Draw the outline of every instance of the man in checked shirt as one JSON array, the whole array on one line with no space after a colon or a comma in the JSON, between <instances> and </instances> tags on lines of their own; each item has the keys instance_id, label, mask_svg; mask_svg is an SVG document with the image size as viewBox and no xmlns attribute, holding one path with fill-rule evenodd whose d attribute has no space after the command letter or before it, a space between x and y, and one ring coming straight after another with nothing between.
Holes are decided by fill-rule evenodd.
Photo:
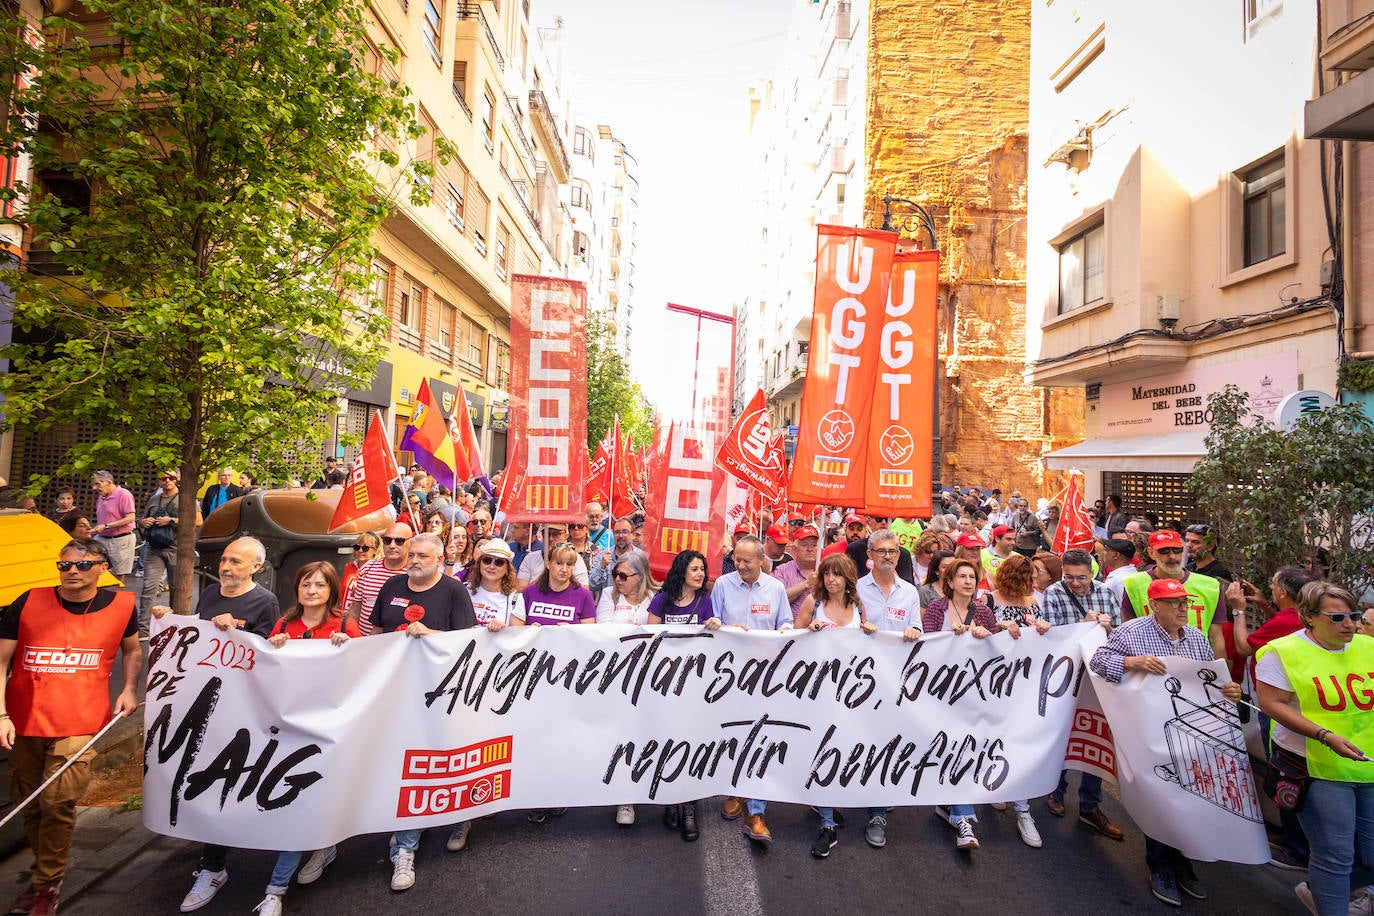
<instances>
[{"instance_id":1,"label":"man in checked shirt","mask_svg":"<svg viewBox=\"0 0 1374 916\"><path fill-rule=\"evenodd\" d=\"M1182 583L1175 579L1161 578L1150 582L1147 592L1150 615L1129 620L1114 629L1105 644L1097 649L1090 662L1091 669L1111 683L1120 683L1127 672L1141 672L1148 675L1163 675L1168 672L1163 657L1179 656L1209 663L1215 659L1208 637L1201 630L1187 624L1190 597ZM1146 835L1146 864L1150 872L1152 894L1167 905L1182 906L1181 892L1200 900L1208 896L1195 875L1191 862L1178 849ZM1241 696L1240 685L1229 681L1222 689L1223 696L1234 704Z\"/></svg>"}]
</instances>

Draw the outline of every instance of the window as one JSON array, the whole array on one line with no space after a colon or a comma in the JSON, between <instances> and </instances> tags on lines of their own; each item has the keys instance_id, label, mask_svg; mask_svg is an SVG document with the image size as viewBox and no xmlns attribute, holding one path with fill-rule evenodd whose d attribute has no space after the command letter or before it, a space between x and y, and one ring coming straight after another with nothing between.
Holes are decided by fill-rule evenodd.
<instances>
[{"instance_id":1,"label":"window","mask_svg":"<svg viewBox=\"0 0 1374 916\"><path fill-rule=\"evenodd\" d=\"M509 260L508 256L510 235L505 226L498 222L495 240L495 251L496 271L503 280L508 277L509 265Z\"/></svg>"},{"instance_id":2,"label":"window","mask_svg":"<svg viewBox=\"0 0 1374 916\"><path fill-rule=\"evenodd\" d=\"M579 181L575 181L570 184L570 196L569 201L571 206L585 208L590 215L592 202L590 188L585 182Z\"/></svg>"},{"instance_id":3,"label":"window","mask_svg":"<svg viewBox=\"0 0 1374 916\"><path fill-rule=\"evenodd\" d=\"M439 4L442 0L425 0L425 6L422 26L424 43L434 61L438 65L442 65L442 56L440 51L442 15Z\"/></svg>"},{"instance_id":4,"label":"window","mask_svg":"<svg viewBox=\"0 0 1374 916\"><path fill-rule=\"evenodd\" d=\"M423 296L423 289L412 283L404 287L400 295L396 314L397 338L401 345L418 353L421 348L421 339Z\"/></svg>"},{"instance_id":5,"label":"window","mask_svg":"<svg viewBox=\"0 0 1374 916\"><path fill-rule=\"evenodd\" d=\"M1059 244L1059 313L1063 314L1104 298L1105 240L1105 229L1102 222Z\"/></svg>"},{"instance_id":6,"label":"window","mask_svg":"<svg viewBox=\"0 0 1374 916\"><path fill-rule=\"evenodd\" d=\"M584 128L577 128L574 133L574 154L583 155L594 163L594 142L590 134Z\"/></svg>"},{"instance_id":7,"label":"window","mask_svg":"<svg viewBox=\"0 0 1374 916\"><path fill-rule=\"evenodd\" d=\"M452 350L456 316L456 308L439 299L437 311L438 317L437 338L430 346L430 357L446 364L452 364Z\"/></svg>"},{"instance_id":8,"label":"window","mask_svg":"<svg viewBox=\"0 0 1374 916\"><path fill-rule=\"evenodd\" d=\"M380 314L385 314L388 304L390 268L387 264L378 261L372 263L369 289L358 298L357 311L360 320L364 320Z\"/></svg>"},{"instance_id":9,"label":"window","mask_svg":"<svg viewBox=\"0 0 1374 916\"><path fill-rule=\"evenodd\" d=\"M511 349L509 344L502 342L498 342L496 352L496 362L497 366L496 387L505 390L509 390L510 384L510 359Z\"/></svg>"},{"instance_id":10,"label":"window","mask_svg":"<svg viewBox=\"0 0 1374 916\"><path fill-rule=\"evenodd\" d=\"M471 119L471 113L467 101L467 61L454 61L452 76L452 90L455 97L465 112Z\"/></svg>"},{"instance_id":11,"label":"window","mask_svg":"<svg viewBox=\"0 0 1374 916\"><path fill-rule=\"evenodd\" d=\"M490 88L484 90L481 111L481 127L484 145L489 153L494 153L495 147L494 143L495 129L495 100Z\"/></svg>"},{"instance_id":12,"label":"window","mask_svg":"<svg viewBox=\"0 0 1374 916\"><path fill-rule=\"evenodd\" d=\"M1271 17L1276 17L1282 10L1282 0L1242 0L1244 20L1247 38L1253 35L1258 26L1265 20Z\"/></svg>"},{"instance_id":13,"label":"window","mask_svg":"<svg viewBox=\"0 0 1374 916\"><path fill-rule=\"evenodd\" d=\"M487 242L486 238L489 207L489 198L478 189L470 189L469 200L470 204L469 213L469 220L472 227L474 245L483 256L487 254Z\"/></svg>"},{"instance_id":14,"label":"window","mask_svg":"<svg viewBox=\"0 0 1374 916\"><path fill-rule=\"evenodd\" d=\"M483 372L485 335L484 329L471 318L464 314L461 318L461 337L459 341L460 347L458 355L464 366L480 376Z\"/></svg>"},{"instance_id":15,"label":"window","mask_svg":"<svg viewBox=\"0 0 1374 916\"><path fill-rule=\"evenodd\" d=\"M1286 229L1285 225L1286 207L1285 164L1281 155L1252 168L1241 176L1242 188L1242 235L1243 265L1247 267L1285 253Z\"/></svg>"},{"instance_id":16,"label":"window","mask_svg":"<svg viewBox=\"0 0 1374 916\"><path fill-rule=\"evenodd\" d=\"M588 237L586 233L580 232L574 232L573 239L573 256L585 260L588 255Z\"/></svg>"}]
</instances>

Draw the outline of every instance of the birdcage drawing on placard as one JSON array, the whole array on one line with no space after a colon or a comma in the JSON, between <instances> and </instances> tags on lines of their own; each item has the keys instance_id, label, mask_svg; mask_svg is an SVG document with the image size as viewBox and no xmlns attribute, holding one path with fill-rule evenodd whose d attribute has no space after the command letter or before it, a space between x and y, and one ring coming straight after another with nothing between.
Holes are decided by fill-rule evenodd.
<instances>
[{"instance_id":1,"label":"birdcage drawing on placard","mask_svg":"<svg viewBox=\"0 0 1374 916\"><path fill-rule=\"evenodd\" d=\"M1214 698L1216 673L1208 668L1198 672L1210 705L1200 705L1181 695L1182 683L1175 677L1168 677L1164 685L1171 695L1175 716L1165 723L1164 729L1171 760L1170 764L1155 766L1156 776L1175 783L1193 795L1247 820L1263 824L1263 816L1254 783L1244 739L1238 723L1218 697Z\"/></svg>"}]
</instances>

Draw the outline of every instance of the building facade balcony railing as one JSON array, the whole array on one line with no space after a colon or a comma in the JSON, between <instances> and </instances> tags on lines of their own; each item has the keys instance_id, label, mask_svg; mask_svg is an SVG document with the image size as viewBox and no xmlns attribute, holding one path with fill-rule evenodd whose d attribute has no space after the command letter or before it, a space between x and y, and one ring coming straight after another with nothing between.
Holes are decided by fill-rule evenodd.
<instances>
[{"instance_id":1,"label":"building facade balcony railing","mask_svg":"<svg viewBox=\"0 0 1374 916\"><path fill-rule=\"evenodd\" d=\"M493 32L478 2L471 2L471 0L461 0L457 5L457 20L462 21L477 21L480 25L497 62L499 70L504 71L505 65L504 56Z\"/></svg>"},{"instance_id":2,"label":"building facade balcony railing","mask_svg":"<svg viewBox=\"0 0 1374 916\"><path fill-rule=\"evenodd\" d=\"M550 153L550 162L555 170L555 176L560 184L568 180L571 169L571 163L554 114L550 108L545 94L539 90L532 90L529 95L529 109L531 120L535 130L542 134L544 142Z\"/></svg>"},{"instance_id":3,"label":"building facade balcony railing","mask_svg":"<svg viewBox=\"0 0 1374 916\"><path fill-rule=\"evenodd\" d=\"M506 96L507 105L514 133L518 140L520 145L526 156L526 161L532 164L536 157L535 149L524 129L516 102L516 97Z\"/></svg>"},{"instance_id":4,"label":"building facade balcony railing","mask_svg":"<svg viewBox=\"0 0 1374 916\"><path fill-rule=\"evenodd\" d=\"M473 114L471 109L464 97L462 89L458 83L453 83L453 94L460 107L467 117L470 122L473 118Z\"/></svg>"}]
</instances>

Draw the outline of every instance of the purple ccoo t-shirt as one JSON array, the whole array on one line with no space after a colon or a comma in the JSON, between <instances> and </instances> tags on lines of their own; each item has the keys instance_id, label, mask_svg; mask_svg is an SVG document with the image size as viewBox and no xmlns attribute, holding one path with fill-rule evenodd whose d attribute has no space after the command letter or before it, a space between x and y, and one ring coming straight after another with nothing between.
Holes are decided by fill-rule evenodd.
<instances>
[{"instance_id":1,"label":"purple ccoo t-shirt","mask_svg":"<svg viewBox=\"0 0 1374 916\"><path fill-rule=\"evenodd\" d=\"M595 603L589 590L574 583L560 592L543 591L536 582L526 587L523 593L526 612L526 624L553 625L579 623L594 623L596 619Z\"/></svg>"}]
</instances>

